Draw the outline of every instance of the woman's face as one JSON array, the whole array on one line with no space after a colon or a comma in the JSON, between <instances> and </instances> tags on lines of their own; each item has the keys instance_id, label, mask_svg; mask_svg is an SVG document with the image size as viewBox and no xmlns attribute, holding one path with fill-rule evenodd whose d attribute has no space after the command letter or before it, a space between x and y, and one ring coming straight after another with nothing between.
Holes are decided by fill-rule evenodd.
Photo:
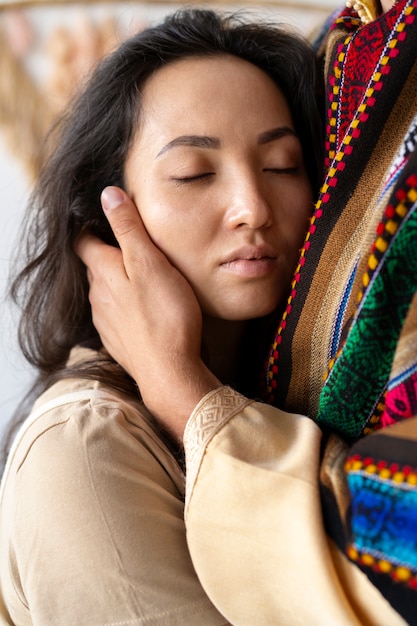
<instances>
[{"instance_id":1,"label":"woman's face","mask_svg":"<svg viewBox=\"0 0 417 626\"><path fill-rule=\"evenodd\" d=\"M150 237L191 284L205 314L229 320L245 320L267 315L275 309L287 293L311 212L312 192L304 166L302 150L286 100L272 80L253 64L232 56L210 58L190 58L167 65L148 80L143 88L141 122L125 168L127 190L134 199Z\"/></svg>"}]
</instances>

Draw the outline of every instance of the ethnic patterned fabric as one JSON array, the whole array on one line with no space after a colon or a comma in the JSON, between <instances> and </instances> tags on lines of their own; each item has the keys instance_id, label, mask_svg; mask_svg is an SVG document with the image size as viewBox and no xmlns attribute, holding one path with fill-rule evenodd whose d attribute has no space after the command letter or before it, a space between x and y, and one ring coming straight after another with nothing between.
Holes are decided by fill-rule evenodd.
<instances>
[{"instance_id":1,"label":"ethnic patterned fabric","mask_svg":"<svg viewBox=\"0 0 417 626\"><path fill-rule=\"evenodd\" d=\"M266 400L282 408L311 416L327 431L339 433L349 445L344 477L350 492L349 505L341 511L335 493L322 482L323 510L328 532L352 562L359 566L409 624L417 624L417 148L417 0L398 0L390 11L365 27L353 9L346 9L335 19L325 42L325 71L327 90L325 179L295 273L287 305L273 343L266 369Z\"/></svg>"},{"instance_id":2,"label":"ethnic patterned fabric","mask_svg":"<svg viewBox=\"0 0 417 626\"><path fill-rule=\"evenodd\" d=\"M393 10L365 27L352 10L346 9L336 21L328 38L327 63L327 173L293 281L291 293L270 354L266 381L268 401L292 411L306 413L353 440L372 429L412 415L415 404L417 361L417 317L414 305L410 307L417 285L416 256L413 244L416 226L415 203L417 164L414 148L417 107L417 70L415 46L417 39L417 3L410 1L395 4Z\"/></svg>"},{"instance_id":3,"label":"ethnic patterned fabric","mask_svg":"<svg viewBox=\"0 0 417 626\"><path fill-rule=\"evenodd\" d=\"M349 516L350 528L345 548L348 556L365 573L409 624L417 624L417 419L409 421L414 438L405 437L400 433L395 434L398 427L381 430L378 434L360 439L350 451L345 466L351 497Z\"/></svg>"},{"instance_id":4,"label":"ethnic patterned fabric","mask_svg":"<svg viewBox=\"0 0 417 626\"><path fill-rule=\"evenodd\" d=\"M355 438L379 423L387 422L384 408L382 412L379 405L383 406L393 360L399 341L399 337L417 286L417 255L415 249L417 238L417 176L411 174L394 194L395 202L388 204L384 216L377 229L378 235L373 245L363 280L363 289L358 294L358 308L346 339L340 351L329 365L329 373L321 394L317 419L319 423L332 424L345 435ZM405 376L403 382L393 388L392 393L404 396L408 386L415 397L415 376ZM414 358L417 358L417 344L415 344ZM413 416L404 412L401 418Z\"/></svg>"}]
</instances>

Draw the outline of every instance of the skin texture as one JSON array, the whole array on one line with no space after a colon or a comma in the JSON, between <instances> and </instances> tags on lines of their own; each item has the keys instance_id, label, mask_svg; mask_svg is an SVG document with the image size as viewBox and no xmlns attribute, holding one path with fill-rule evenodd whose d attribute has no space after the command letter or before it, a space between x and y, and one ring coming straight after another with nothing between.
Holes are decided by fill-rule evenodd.
<instances>
[{"instance_id":1,"label":"skin texture","mask_svg":"<svg viewBox=\"0 0 417 626\"><path fill-rule=\"evenodd\" d=\"M137 205L148 233L158 247L187 279L195 291L203 312L222 319L237 320L256 318L272 312L282 300L293 272L311 208L311 190L304 166L301 145L296 135L288 104L271 79L252 64L232 56L209 59L185 59L163 68L147 83L143 92L143 111L142 122L125 168L128 192Z\"/></svg>"},{"instance_id":2,"label":"skin texture","mask_svg":"<svg viewBox=\"0 0 417 626\"><path fill-rule=\"evenodd\" d=\"M221 384L219 375L234 366L233 359L221 369L209 368L200 355L202 334L208 344L221 345L224 339L235 343L247 321L271 313L286 295L312 208L311 188L304 166L301 145L296 135L288 106L280 91L267 75L249 63L234 57L180 60L158 71L144 86L141 122L126 164L127 193L117 188L107 188L102 195L103 207L121 248L116 250L86 235L78 243L78 253L87 266L94 323L108 352L135 378L148 409L180 440L190 413L204 395Z\"/></svg>"}]
</instances>

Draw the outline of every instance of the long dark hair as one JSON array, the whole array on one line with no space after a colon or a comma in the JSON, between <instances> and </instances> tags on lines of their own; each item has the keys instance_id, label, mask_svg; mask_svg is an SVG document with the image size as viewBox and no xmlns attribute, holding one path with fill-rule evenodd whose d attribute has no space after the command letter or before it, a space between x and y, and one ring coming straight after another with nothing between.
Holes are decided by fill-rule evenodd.
<instances>
[{"instance_id":1,"label":"long dark hair","mask_svg":"<svg viewBox=\"0 0 417 626\"><path fill-rule=\"evenodd\" d=\"M74 375L103 380L108 384L132 394L137 393L132 380L109 358L97 359L80 367L69 369L66 364L71 348L78 344L100 347L100 340L92 323L85 269L74 251L74 242L82 229L87 228L105 241L117 245L101 208L100 195L104 187L112 185L124 186L124 164L141 114L141 89L145 80L163 66L178 59L228 54L244 59L257 66L272 78L287 99L304 152L305 163L313 188L317 189L321 168L321 127L317 103L315 60L314 54L306 42L286 29L245 20L242 14L222 16L210 10L189 9L176 12L157 26L148 28L129 39L97 66L86 87L51 134L54 148L40 175L30 201L24 224L25 264L12 285L12 295L22 308L19 336L20 345L28 361L38 369L38 378L34 389L38 394L59 378Z\"/></svg>"}]
</instances>

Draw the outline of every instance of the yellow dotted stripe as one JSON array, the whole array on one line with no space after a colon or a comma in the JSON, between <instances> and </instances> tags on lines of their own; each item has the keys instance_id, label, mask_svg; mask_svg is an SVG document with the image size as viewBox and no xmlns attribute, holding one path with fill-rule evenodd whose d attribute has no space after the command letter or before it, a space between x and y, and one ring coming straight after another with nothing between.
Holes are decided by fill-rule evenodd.
<instances>
[{"instance_id":1,"label":"yellow dotted stripe","mask_svg":"<svg viewBox=\"0 0 417 626\"><path fill-rule=\"evenodd\" d=\"M316 229L316 220L322 216L322 206L329 200L331 188L336 186L338 172L344 169L344 158L352 153L351 141L360 135L359 125L367 119L366 110L374 104L374 94L381 90L383 76L389 73L389 60L396 56L396 47L399 41L404 38L404 31L406 23L414 10L414 6L409 6L404 10L403 21L397 25L396 30L397 36L393 36L388 46L388 53L381 58L378 68L371 79L370 86L366 91L365 96L366 100L359 106L356 114L350 126L350 132L343 138L342 147L337 153L333 150L329 150L329 158L335 163L329 169L326 179L320 191L320 196L316 204L315 212L310 220L310 224L300 256L300 261L295 271L294 278L291 284L291 292L272 347L268 364L267 377L267 392L269 396L270 402L274 403L274 392L276 385L276 376L278 372L278 351L283 332L287 324L287 318L292 309L292 304L297 292L297 286L300 279L300 273L310 246L310 240ZM336 134L330 130L336 127L337 120L336 113L338 108L337 99L340 92L339 84L334 84L332 89L331 116L328 133L331 144L335 144L337 139ZM351 40L351 35L344 42L343 47L340 51L338 57L339 66L335 66L334 71L336 80L341 77L341 64L344 62L347 48ZM338 355L336 356L326 373L324 379L328 376Z\"/></svg>"},{"instance_id":2,"label":"yellow dotted stripe","mask_svg":"<svg viewBox=\"0 0 417 626\"><path fill-rule=\"evenodd\" d=\"M394 581L405 583L412 588L417 590L417 573L408 567L402 565L398 566L393 564L387 560L378 558L370 554L357 549L352 543L347 549L347 555L352 561L370 568L379 573L388 574Z\"/></svg>"},{"instance_id":3,"label":"yellow dotted stripe","mask_svg":"<svg viewBox=\"0 0 417 626\"><path fill-rule=\"evenodd\" d=\"M413 487L417 487L417 468L413 468L409 466L400 466L394 463L390 464L384 461L375 462L373 458L361 458L358 454L347 459L345 466L346 473L361 472L371 475L377 475L380 479L390 481L399 484L403 483Z\"/></svg>"}]
</instances>

